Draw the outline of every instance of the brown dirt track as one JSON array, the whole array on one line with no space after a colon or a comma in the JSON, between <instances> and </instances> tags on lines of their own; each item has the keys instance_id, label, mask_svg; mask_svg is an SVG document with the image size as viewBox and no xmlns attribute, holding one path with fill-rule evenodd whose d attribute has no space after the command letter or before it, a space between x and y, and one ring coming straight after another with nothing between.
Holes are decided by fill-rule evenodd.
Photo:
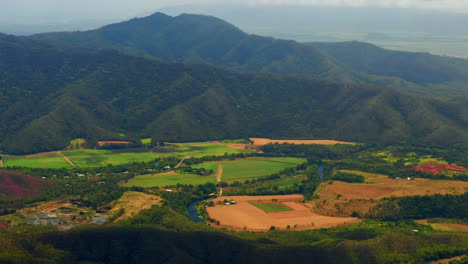
<instances>
[{"instance_id":1,"label":"brown dirt track","mask_svg":"<svg viewBox=\"0 0 468 264\"><path fill-rule=\"evenodd\" d=\"M232 199L236 201L236 205L218 205L206 209L210 217L220 222L220 225L214 225L212 226L237 230L262 231L268 231L272 225L279 229L287 229L288 224L292 230L299 230L325 228L361 222L358 218L342 217L334 217L324 216L314 213L308 205L300 202L304 199L302 195L279 195L277 196L225 196L214 199L215 204L219 201L228 200ZM282 212L267 213L248 202L272 202L272 199L277 199L277 202L282 203L293 209L292 211Z\"/></svg>"},{"instance_id":2,"label":"brown dirt track","mask_svg":"<svg viewBox=\"0 0 468 264\"><path fill-rule=\"evenodd\" d=\"M273 140L265 138L251 138L249 139L253 142L255 146L261 146L266 145L272 143L276 143L283 144L281 143L298 144L310 144L325 145L346 144L355 144L351 142L338 141L334 140Z\"/></svg>"},{"instance_id":3,"label":"brown dirt track","mask_svg":"<svg viewBox=\"0 0 468 264\"><path fill-rule=\"evenodd\" d=\"M355 211L364 214L377 203L377 200L386 197L398 197L418 195L449 194L455 194L460 195L468 191L468 182L440 180L432 180L419 178L409 181L405 179L391 179L384 175L368 173L358 171L342 170L342 172L357 174L366 177L366 183L349 183L338 181L333 181L333 184L323 183L318 187L316 193L321 199L312 202L313 206L318 212L329 215L347 216L352 214Z\"/></svg>"}]
</instances>

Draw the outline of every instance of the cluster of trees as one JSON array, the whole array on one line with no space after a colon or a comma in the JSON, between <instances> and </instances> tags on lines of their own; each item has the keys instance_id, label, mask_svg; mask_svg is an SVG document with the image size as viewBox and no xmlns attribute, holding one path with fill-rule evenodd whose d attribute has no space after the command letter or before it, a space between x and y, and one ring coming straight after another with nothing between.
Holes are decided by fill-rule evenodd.
<instances>
[{"instance_id":1,"label":"cluster of trees","mask_svg":"<svg viewBox=\"0 0 468 264\"><path fill-rule=\"evenodd\" d=\"M273 144L268 144L261 147L262 152L263 152L267 155L277 156L294 157L306 157L312 160L319 161L325 159L332 160L352 157L356 153L363 151L369 148L366 144L349 145L345 144L329 145L311 145L299 144L301 145L285 143L281 144L275 143Z\"/></svg>"},{"instance_id":2,"label":"cluster of trees","mask_svg":"<svg viewBox=\"0 0 468 264\"><path fill-rule=\"evenodd\" d=\"M375 218L382 220L389 220L393 221L401 219L409 219L442 218L468 219L468 193L461 195L449 195L451 194L442 195L438 194L421 196L393 197L381 199L377 205L366 217Z\"/></svg>"},{"instance_id":3,"label":"cluster of trees","mask_svg":"<svg viewBox=\"0 0 468 264\"><path fill-rule=\"evenodd\" d=\"M333 176L333 180L336 180L351 183L364 183L366 178L361 175L359 175L348 173L338 172Z\"/></svg>"}]
</instances>

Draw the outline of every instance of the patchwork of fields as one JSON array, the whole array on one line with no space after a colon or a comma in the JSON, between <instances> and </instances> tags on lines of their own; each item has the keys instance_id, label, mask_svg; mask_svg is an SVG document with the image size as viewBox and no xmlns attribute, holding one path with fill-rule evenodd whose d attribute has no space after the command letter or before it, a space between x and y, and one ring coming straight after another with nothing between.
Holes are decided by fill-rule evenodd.
<instances>
[{"instance_id":1,"label":"patchwork of fields","mask_svg":"<svg viewBox=\"0 0 468 264\"><path fill-rule=\"evenodd\" d=\"M19 167L42 168L65 168L69 169L74 167L64 157L68 158L72 163L81 168L106 166L110 164L115 165L137 162L149 162L159 157L178 156L186 156L193 157L230 154L253 152L251 150L232 148L227 144L219 142L194 142L192 143L169 143L164 147L160 149L152 151L146 148L109 150L105 149L89 149L67 150L18 156L6 155L2 156L4 160L3 167Z\"/></svg>"},{"instance_id":2,"label":"patchwork of fields","mask_svg":"<svg viewBox=\"0 0 468 264\"><path fill-rule=\"evenodd\" d=\"M360 219L351 217L332 217L319 215L313 212L309 205L301 202L305 198L301 195L277 195L273 196L232 196L220 197L213 200L216 206L207 208L208 215L220 224L211 224L215 227L226 228L237 230L264 231L270 230L273 225L276 229L281 229L300 230L325 228L362 222ZM225 199L229 201L234 200L235 204L226 205L221 202ZM273 208L290 208L283 210Z\"/></svg>"},{"instance_id":3,"label":"patchwork of fields","mask_svg":"<svg viewBox=\"0 0 468 264\"><path fill-rule=\"evenodd\" d=\"M250 138L254 145L258 146L262 146L264 145L277 143L280 144L287 143L292 144L319 145L326 145L347 144L353 144L355 143L333 140L273 140L265 138Z\"/></svg>"},{"instance_id":4,"label":"patchwork of fields","mask_svg":"<svg viewBox=\"0 0 468 264\"><path fill-rule=\"evenodd\" d=\"M399 197L419 195L449 194L460 195L468 191L468 182L448 180L436 180L417 178L412 180L402 179L392 179L385 175L376 174L350 170L340 170L342 172L364 176L367 182L363 183L349 183L335 180L330 184L328 181L323 183L317 188L316 193L320 198L312 202L315 209L319 212L329 215L351 215L354 211L358 212L362 215L368 212L368 210L376 204L377 200L386 197Z\"/></svg>"},{"instance_id":5,"label":"patchwork of fields","mask_svg":"<svg viewBox=\"0 0 468 264\"><path fill-rule=\"evenodd\" d=\"M205 184L209 182L216 183L216 176L204 176L193 174L184 174L172 172L166 172L168 173L163 173L146 175L138 176L134 179L128 182L123 185L125 187L130 187L134 186L146 188L153 187L157 187L174 186L178 184L195 185Z\"/></svg>"},{"instance_id":6,"label":"patchwork of fields","mask_svg":"<svg viewBox=\"0 0 468 264\"><path fill-rule=\"evenodd\" d=\"M257 158L251 158L232 160L217 162L210 162L191 166L195 168L204 168L215 171L215 173L211 175L205 176L193 174L183 174L172 172L148 175L138 176L133 180L123 185L128 187L132 186L145 187L156 187L173 186L177 184L187 184L196 185L211 182L216 183L217 180L216 175L220 164L223 171L221 178L222 181L231 182L244 180L266 176L276 173L284 169L294 167L306 161L305 159L299 158Z\"/></svg>"},{"instance_id":7,"label":"patchwork of fields","mask_svg":"<svg viewBox=\"0 0 468 264\"><path fill-rule=\"evenodd\" d=\"M221 165L223 169L222 180L227 182L240 181L260 177L267 176L285 169L288 168L294 167L306 161L305 159L301 158L280 157L278 158L251 158L232 160L217 162L210 162L192 166L195 168L203 168L217 170L217 164Z\"/></svg>"}]
</instances>

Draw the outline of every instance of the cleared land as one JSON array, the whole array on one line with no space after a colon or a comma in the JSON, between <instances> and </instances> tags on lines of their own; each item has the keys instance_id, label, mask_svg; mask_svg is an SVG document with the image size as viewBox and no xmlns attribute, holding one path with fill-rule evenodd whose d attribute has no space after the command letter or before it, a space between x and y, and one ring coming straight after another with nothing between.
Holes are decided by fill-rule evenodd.
<instances>
[{"instance_id":1,"label":"cleared land","mask_svg":"<svg viewBox=\"0 0 468 264\"><path fill-rule=\"evenodd\" d=\"M273 140L265 138L250 138L251 141L254 142L254 145L259 146L268 145L266 144L274 143L272 144L277 143L281 144L285 143L294 144L312 144L325 145L346 144L355 144L351 142L338 141L334 140Z\"/></svg>"},{"instance_id":2,"label":"cleared land","mask_svg":"<svg viewBox=\"0 0 468 264\"><path fill-rule=\"evenodd\" d=\"M29 176L13 172L8 171L0 170L0 199L22 198L26 198L33 197L39 194L42 190L49 182Z\"/></svg>"},{"instance_id":3,"label":"cleared land","mask_svg":"<svg viewBox=\"0 0 468 264\"><path fill-rule=\"evenodd\" d=\"M304 199L302 195L278 195L276 196L227 196L214 199L216 206L206 208L210 217L221 223L218 225L212 224L216 227L227 228L237 230L266 231L273 226L278 229L283 229L287 230L289 225L291 230L299 230L325 228L361 222L358 218L344 217L332 217L319 215L313 212L307 205L300 202ZM291 211L275 212L268 213L250 203L256 203L274 203L291 208ZM229 200L233 200L237 203L233 205L216 204L221 202L225 199Z\"/></svg>"},{"instance_id":4,"label":"cleared land","mask_svg":"<svg viewBox=\"0 0 468 264\"><path fill-rule=\"evenodd\" d=\"M216 183L219 180L230 182L250 179L270 175L284 169L296 166L304 162L306 160L299 158L250 158L216 162L210 162L201 164L193 165L194 168L203 168L214 171L215 173L211 175L205 176L193 174L183 174L172 172L163 173L139 176L124 185L128 187L133 186L146 187L158 187L171 186L179 184L187 184L198 185L210 182Z\"/></svg>"},{"instance_id":5,"label":"cleared land","mask_svg":"<svg viewBox=\"0 0 468 264\"><path fill-rule=\"evenodd\" d=\"M174 186L178 184L193 185L199 185L204 184L209 182L216 183L216 175L203 176L194 174L183 174L172 172L163 173L139 176L138 176L122 186L127 187L135 186L147 188L152 187L157 187Z\"/></svg>"},{"instance_id":6,"label":"cleared land","mask_svg":"<svg viewBox=\"0 0 468 264\"><path fill-rule=\"evenodd\" d=\"M115 222L129 218L134 216L143 210L151 208L154 205L158 205L161 203L161 199L157 196L143 193L139 192L129 191L124 193L124 195L119 199L115 201L111 204L112 209L108 213L109 216L113 216L123 209L125 212L113 221Z\"/></svg>"},{"instance_id":7,"label":"cleared land","mask_svg":"<svg viewBox=\"0 0 468 264\"><path fill-rule=\"evenodd\" d=\"M274 212L279 212L290 211L294 210L283 203L265 203L251 202L249 203L259 208L265 212L267 213Z\"/></svg>"},{"instance_id":8,"label":"cleared land","mask_svg":"<svg viewBox=\"0 0 468 264\"><path fill-rule=\"evenodd\" d=\"M55 151L53 152L40 153L29 155L17 156L5 155L1 157L4 159L3 167L19 167L42 168L73 168L73 166L68 163L64 158L64 156L60 153Z\"/></svg>"},{"instance_id":9,"label":"cleared land","mask_svg":"<svg viewBox=\"0 0 468 264\"><path fill-rule=\"evenodd\" d=\"M427 224L431 226L434 230L444 231L459 232L468 232L468 224L447 223L431 223L427 221L429 220L416 220L416 222L421 223Z\"/></svg>"},{"instance_id":10,"label":"cleared land","mask_svg":"<svg viewBox=\"0 0 468 264\"><path fill-rule=\"evenodd\" d=\"M290 157L272 158L256 157L254 158L250 158L216 162L211 162L200 164L193 167L202 167L208 169L212 169L217 168L217 163L221 164L223 169L222 180L229 182L238 181L271 175L287 168L294 167L306 161L305 159L299 158L288 158Z\"/></svg>"},{"instance_id":11,"label":"cleared land","mask_svg":"<svg viewBox=\"0 0 468 264\"><path fill-rule=\"evenodd\" d=\"M159 157L177 156L182 157L197 157L202 156L217 155L252 152L252 150L234 149L226 145L219 142L196 142L192 143L169 143L164 147L154 151L150 151L146 148L109 150L101 149L86 149L66 150L59 152L55 151L30 155L20 155L16 156L6 155L2 155L4 162L3 167L9 167L51 168L73 168L72 163L81 168L106 166L110 164L115 165L137 162L149 162Z\"/></svg>"},{"instance_id":12,"label":"cleared land","mask_svg":"<svg viewBox=\"0 0 468 264\"><path fill-rule=\"evenodd\" d=\"M342 172L360 175L366 178L366 183L349 183L338 181L333 181L332 185L327 182L323 183L317 188L316 194L321 198L312 202L313 206L318 212L329 215L350 215L355 211L363 214L376 204L377 200L386 197L398 197L418 195L449 194L455 194L460 195L468 191L468 182L441 180L434 180L418 178L409 181L405 179L392 179L384 175L348 170L341 170Z\"/></svg>"},{"instance_id":13,"label":"cleared land","mask_svg":"<svg viewBox=\"0 0 468 264\"><path fill-rule=\"evenodd\" d=\"M411 168L412 170L424 172L426 173L437 174L443 171L452 171L457 172L468 173L468 169L455 165L444 164L440 164L436 162L430 162L422 165Z\"/></svg>"}]
</instances>

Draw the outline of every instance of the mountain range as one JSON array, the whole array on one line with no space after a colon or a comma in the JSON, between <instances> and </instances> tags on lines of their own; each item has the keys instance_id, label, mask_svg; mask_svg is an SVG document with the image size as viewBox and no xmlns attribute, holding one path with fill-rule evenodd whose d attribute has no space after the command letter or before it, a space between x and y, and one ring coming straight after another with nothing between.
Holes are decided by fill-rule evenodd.
<instances>
[{"instance_id":1,"label":"mountain range","mask_svg":"<svg viewBox=\"0 0 468 264\"><path fill-rule=\"evenodd\" d=\"M468 61L426 54L394 52L363 43L301 43L246 34L232 25L213 17L190 15L171 17L157 13L150 16L107 26L97 30L81 32L51 33L21 37L0 34L0 147L5 153L20 154L53 150L65 148L73 138L85 138L92 142L107 139L134 139L151 136L155 141L188 141L251 137L302 138L331 138L352 141L394 143L401 142L444 145L468 142L468 102L462 95L466 94L463 88L467 80ZM433 95L434 90L444 90L446 97L442 100Z\"/></svg>"},{"instance_id":2,"label":"mountain range","mask_svg":"<svg viewBox=\"0 0 468 264\"><path fill-rule=\"evenodd\" d=\"M86 50L115 49L128 54L144 56L149 56L171 62L192 63L206 63L239 71L256 72L269 72L279 74L299 74L319 78L325 78L340 82L370 83L382 86L388 86L401 91L422 95L445 95L449 94L468 95L468 60L427 54L385 50L370 44L355 42L333 43L302 43L248 34L220 19L209 16L185 14L173 17L160 13L156 13L148 17L138 18L92 30L81 32L64 32L39 34L28 37L60 47L71 47Z\"/></svg>"}]
</instances>

